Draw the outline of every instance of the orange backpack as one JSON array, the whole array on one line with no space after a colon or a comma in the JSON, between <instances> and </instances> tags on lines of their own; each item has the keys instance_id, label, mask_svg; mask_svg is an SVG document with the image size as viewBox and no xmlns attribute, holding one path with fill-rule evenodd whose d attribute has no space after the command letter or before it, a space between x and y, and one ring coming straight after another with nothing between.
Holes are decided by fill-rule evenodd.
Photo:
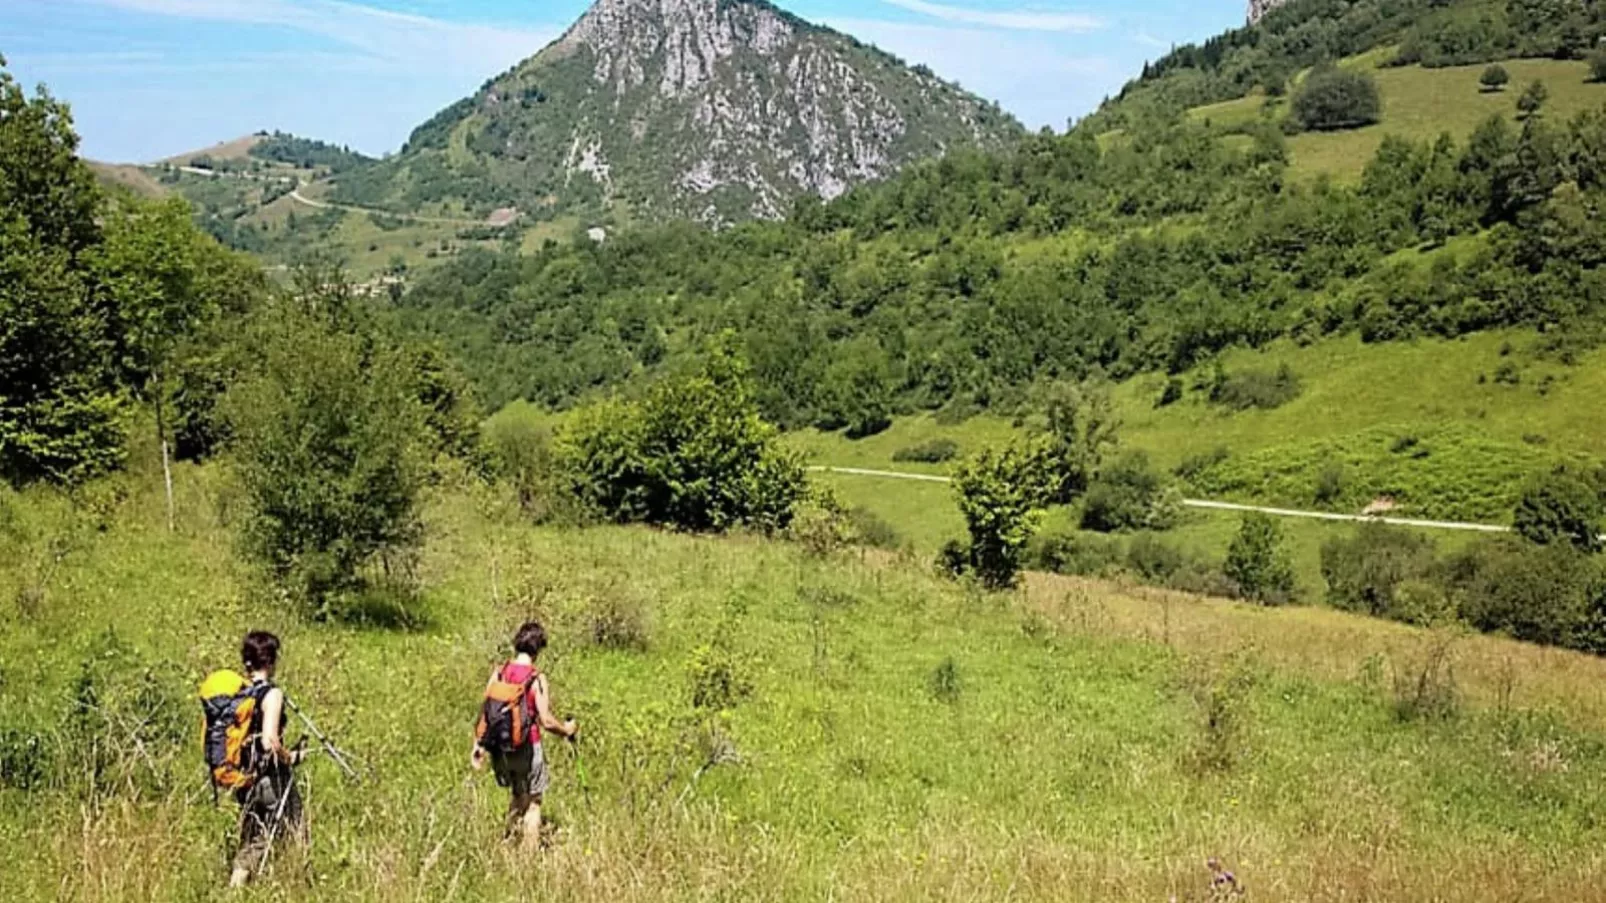
<instances>
[{"instance_id":1,"label":"orange backpack","mask_svg":"<svg viewBox=\"0 0 1606 903\"><path fill-rule=\"evenodd\" d=\"M475 731L475 741L480 747L493 754L508 754L522 749L531 741L533 715L528 695L541 672L532 667L528 679L522 682L510 682L504 679L504 668L487 687Z\"/></svg>"},{"instance_id":2,"label":"orange backpack","mask_svg":"<svg viewBox=\"0 0 1606 903\"><path fill-rule=\"evenodd\" d=\"M261 731L261 701L273 687L267 682L253 684L236 672L224 670L213 673L201 684L199 694L203 712L203 743L206 762L214 790L243 790L255 785L258 776L256 767L257 751L256 743Z\"/></svg>"}]
</instances>

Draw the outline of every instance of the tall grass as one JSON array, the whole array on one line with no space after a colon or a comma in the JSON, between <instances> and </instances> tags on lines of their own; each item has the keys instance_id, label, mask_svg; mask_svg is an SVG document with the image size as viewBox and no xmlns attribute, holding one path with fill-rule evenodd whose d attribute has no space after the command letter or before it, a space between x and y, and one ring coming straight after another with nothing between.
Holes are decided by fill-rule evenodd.
<instances>
[{"instance_id":1,"label":"tall grass","mask_svg":"<svg viewBox=\"0 0 1606 903\"><path fill-rule=\"evenodd\" d=\"M246 900L602 900L1209 899L1207 859L1219 856L1261 900L1587 900L1605 879L1606 707L1588 704L1606 670L1596 660L1479 638L1458 642L1455 673L1468 703L1456 717L1404 721L1367 659L1419 651L1427 634L1334 612L1260 610L1041 577L1014 596L977 595L882 553L819 555L759 538L706 539L624 528L566 531L521 526L511 501L465 483L441 486L430 506L430 537L419 570L426 589L410 627L387 630L296 620L233 565L210 471L181 470L187 522L168 536L151 488L140 484L63 566L41 606L25 615L12 602L27 559L0 559L0 736L44 738L47 781L25 790L0 780L0 899L135 900L220 899L233 807L212 808L191 731L152 730L87 788L59 752L85 672L148 690L149 696L103 695L118 720L189 705L194 681L232 660L239 633L261 625L285 637L282 682L368 769L357 786L317 759L306 768L314 842L307 855L285 849ZM570 752L554 744L550 812L560 828L552 848L532 862L499 842L503 793L465 767L478 686L521 618L544 617L555 639L548 662L560 710L581 718L589 795L582 792ZM56 497L29 492L12 505L37 526L82 516ZM1199 768L1198 751L1212 742L1212 708L1230 714L1231 767ZM694 705L700 681L715 665L750 690ZM1199 691L1199 674L1235 674L1253 670L1225 694ZM632 642L603 641L594 625L606 619L628 624Z\"/></svg>"}]
</instances>

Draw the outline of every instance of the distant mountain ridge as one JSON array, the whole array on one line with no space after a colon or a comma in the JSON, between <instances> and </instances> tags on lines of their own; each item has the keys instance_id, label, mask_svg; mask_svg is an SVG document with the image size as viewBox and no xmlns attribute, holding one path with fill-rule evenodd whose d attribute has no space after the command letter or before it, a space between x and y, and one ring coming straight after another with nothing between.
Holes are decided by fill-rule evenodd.
<instances>
[{"instance_id":1,"label":"distant mountain ridge","mask_svg":"<svg viewBox=\"0 0 1606 903\"><path fill-rule=\"evenodd\" d=\"M554 43L420 126L396 157L339 177L334 197L344 203L400 210L447 204L478 212L511 205L538 219L571 211L624 207L632 217L689 217L713 223L782 216L800 194L835 197L855 185L886 177L908 163L963 146L999 147L1023 132L1015 120L992 104L845 35L817 26L762 0L599 0Z\"/></svg>"}]
</instances>

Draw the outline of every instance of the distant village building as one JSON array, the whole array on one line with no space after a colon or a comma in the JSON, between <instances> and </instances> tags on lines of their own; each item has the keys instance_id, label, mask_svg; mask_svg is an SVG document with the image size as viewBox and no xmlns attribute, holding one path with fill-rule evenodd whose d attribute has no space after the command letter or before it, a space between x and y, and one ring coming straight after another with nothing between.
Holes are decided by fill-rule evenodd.
<instances>
[{"instance_id":1,"label":"distant village building","mask_svg":"<svg viewBox=\"0 0 1606 903\"><path fill-rule=\"evenodd\" d=\"M594 242L600 244L605 242L607 238L607 233L605 229L601 227L592 227L587 230L587 236Z\"/></svg>"},{"instance_id":2,"label":"distant village building","mask_svg":"<svg viewBox=\"0 0 1606 903\"><path fill-rule=\"evenodd\" d=\"M1248 22L1252 25L1257 23L1270 11L1284 4L1289 0L1249 0L1248 13Z\"/></svg>"}]
</instances>

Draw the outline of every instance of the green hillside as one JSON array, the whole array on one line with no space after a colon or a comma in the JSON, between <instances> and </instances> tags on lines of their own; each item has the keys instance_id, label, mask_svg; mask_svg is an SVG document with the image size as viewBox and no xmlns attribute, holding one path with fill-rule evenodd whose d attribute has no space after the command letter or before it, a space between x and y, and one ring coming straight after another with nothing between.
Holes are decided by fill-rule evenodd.
<instances>
[{"instance_id":1,"label":"green hillside","mask_svg":"<svg viewBox=\"0 0 1606 903\"><path fill-rule=\"evenodd\" d=\"M1556 117L1565 118L1600 109L1606 102L1606 83L1591 82L1589 65L1581 61L1507 59L1501 63L1510 75L1512 85L1502 92L1481 91L1478 84L1484 65L1437 68L1384 66L1378 53L1345 62L1373 73L1383 98L1383 118L1379 124L1340 133L1304 133L1288 138L1288 151L1293 171L1308 176L1325 173L1344 180L1358 180L1367 162L1373 157L1387 134L1419 141L1431 141L1444 133L1461 142L1492 115L1506 116L1515 128L1519 123L1516 103L1524 86L1536 81L1544 83L1549 93L1548 110ZM1187 113L1193 120L1233 132L1264 120L1280 124L1288 115L1287 103L1270 103L1262 93L1196 108Z\"/></svg>"},{"instance_id":2,"label":"green hillside","mask_svg":"<svg viewBox=\"0 0 1606 903\"><path fill-rule=\"evenodd\" d=\"M537 530L491 515L499 504L466 485L443 485L429 508L430 540L418 568L430 587L403 628L307 623L271 606L227 558L228 539L211 515L217 473L180 470L181 528L166 533L150 472L136 469L128 500L106 511L105 526L63 560L45 590L0 638L0 761L7 764L0 786L0 893L9 899L142 900L211 897L220 883L231 813L213 809L199 782L190 690L207 669L229 664L241 630L271 626L286 639L282 683L370 769L367 783L351 786L324 760L309 765L315 845L310 861L288 852L250 896L289 900L548 897L595 900L1007 897L1048 901L1080 897L1091 884L1117 899L1206 899L1215 856L1245 884L1307 899L1587 899L1599 882L1606 712L1587 688L1603 679L1600 661L1483 639L1452 645L1467 712L1452 721L1401 720L1389 676L1420 667L1436 641L1428 634L1322 611L1257 612L1217 603L1165 602L1097 586L1036 585L1022 597L977 598L913 568L847 557L812 560L797 547L754 539L706 540L631 529ZM535 869L497 842L503 801L488 777L470 778L463 753L478 686L513 624L534 613L553 626L551 673L560 706L583 720L586 788L568 752L554 747L550 808L561 830ZM693 681L712 641L749 691L716 715L691 705ZM47 491L3 498L13 523L41 537L68 526L71 507ZM56 771L56 742L118 740L100 772ZM599 646L594 623L624 616L645 648ZM38 546L26 543L0 567L8 607ZM71 694L97 702L81 716L54 703ZM88 805L72 782L94 781Z\"/></svg>"}]
</instances>

